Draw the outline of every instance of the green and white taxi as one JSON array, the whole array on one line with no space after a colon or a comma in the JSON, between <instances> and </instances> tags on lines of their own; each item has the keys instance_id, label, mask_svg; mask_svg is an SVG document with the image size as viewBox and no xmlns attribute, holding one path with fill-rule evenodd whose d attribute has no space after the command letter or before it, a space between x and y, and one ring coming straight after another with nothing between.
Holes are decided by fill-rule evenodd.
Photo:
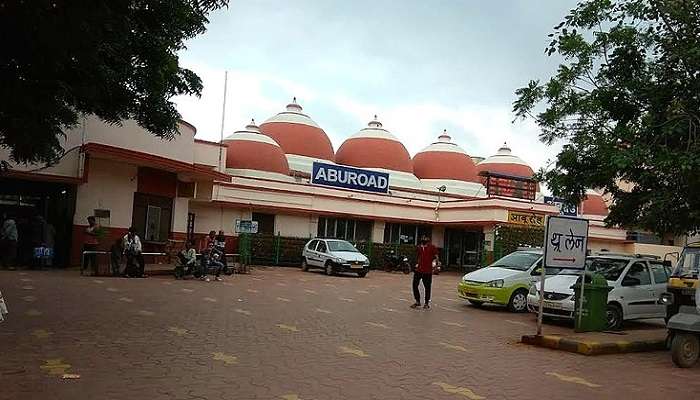
<instances>
[{"instance_id":1,"label":"green and white taxi","mask_svg":"<svg viewBox=\"0 0 700 400\"><path fill-rule=\"evenodd\" d=\"M527 297L530 286L540 280L543 253L542 249L527 249L516 251L505 256L488 266L466 274L458 285L458 293L459 297L467 300L475 306L480 306L484 303L488 303L507 306L511 312L527 312ZM558 273L559 269L548 269L545 274L552 275Z\"/></svg>"}]
</instances>

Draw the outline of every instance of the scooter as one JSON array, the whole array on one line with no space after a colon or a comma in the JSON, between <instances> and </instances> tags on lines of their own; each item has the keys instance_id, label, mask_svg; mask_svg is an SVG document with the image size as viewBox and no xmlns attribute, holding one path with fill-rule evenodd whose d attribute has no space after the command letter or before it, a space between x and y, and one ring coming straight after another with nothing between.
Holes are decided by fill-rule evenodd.
<instances>
[{"instance_id":1,"label":"scooter","mask_svg":"<svg viewBox=\"0 0 700 400\"><path fill-rule=\"evenodd\" d=\"M679 312L670 319L667 325L671 342L671 351L672 359L675 365L681 368L689 368L695 365L700 357L700 311L697 307L685 306L681 306Z\"/></svg>"},{"instance_id":2,"label":"scooter","mask_svg":"<svg viewBox=\"0 0 700 400\"><path fill-rule=\"evenodd\" d=\"M385 256L385 272L392 272L396 270L401 270L404 274L408 274L412 271L407 257L397 254L394 250L390 250Z\"/></svg>"}]
</instances>

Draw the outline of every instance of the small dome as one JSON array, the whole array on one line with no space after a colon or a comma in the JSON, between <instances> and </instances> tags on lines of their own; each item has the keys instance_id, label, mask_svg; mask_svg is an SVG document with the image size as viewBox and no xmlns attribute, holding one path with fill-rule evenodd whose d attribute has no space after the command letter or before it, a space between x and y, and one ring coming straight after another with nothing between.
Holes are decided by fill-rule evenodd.
<instances>
[{"instance_id":1,"label":"small dome","mask_svg":"<svg viewBox=\"0 0 700 400\"><path fill-rule=\"evenodd\" d=\"M480 182L475 165L471 157L458 145L452 142L450 137L445 130L438 138L438 140L415 155L413 159L413 164L414 174L421 179L446 179L471 182Z\"/></svg>"},{"instance_id":2,"label":"small dome","mask_svg":"<svg viewBox=\"0 0 700 400\"><path fill-rule=\"evenodd\" d=\"M246 126L244 130L237 131L223 140L227 148L226 167L234 169L248 169L277 173L288 175L290 172L287 159L279 144L269 137L261 133L260 128L256 125L253 119L250 124Z\"/></svg>"},{"instance_id":3,"label":"small dome","mask_svg":"<svg viewBox=\"0 0 700 400\"><path fill-rule=\"evenodd\" d=\"M362 168L378 168L387 170L400 171L413 174L413 165L409 154L405 147L397 138L384 128L375 116L374 120L370 121L368 126L349 138L340 146L335 158L337 163Z\"/></svg>"},{"instance_id":4,"label":"small dome","mask_svg":"<svg viewBox=\"0 0 700 400\"><path fill-rule=\"evenodd\" d=\"M602 195L597 192L590 189L586 191L586 196L581 205L580 215L584 215L607 216L609 212L607 205Z\"/></svg>"},{"instance_id":5,"label":"small dome","mask_svg":"<svg viewBox=\"0 0 700 400\"><path fill-rule=\"evenodd\" d=\"M260 125L260 129L262 133L272 138L276 141L286 154L297 155L321 160L334 161L334 151L331 142L326 134L308 115L304 114L302 108L294 98L292 103L288 104L285 111L281 112L270 118Z\"/></svg>"},{"instance_id":6,"label":"small dome","mask_svg":"<svg viewBox=\"0 0 700 400\"><path fill-rule=\"evenodd\" d=\"M530 178L534 175L534 172L528 164L520 158L512 154L511 150L506 143L500 148L496 154L491 156L480 162L476 166L478 173L485 171L507 175Z\"/></svg>"}]
</instances>

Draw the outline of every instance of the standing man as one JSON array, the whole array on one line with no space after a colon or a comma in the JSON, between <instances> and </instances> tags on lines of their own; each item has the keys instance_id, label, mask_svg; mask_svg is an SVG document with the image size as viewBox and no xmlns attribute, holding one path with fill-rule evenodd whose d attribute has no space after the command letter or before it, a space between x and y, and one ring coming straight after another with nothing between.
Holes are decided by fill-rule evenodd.
<instances>
[{"instance_id":1,"label":"standing man","mask_svg":"<svg viewBox=\"0 0 700 400\"><path fill-rule=\"evenodd\" d=\"M143 251L142 244L138 235L137 235L134 227L130 227L127 234L124 236L123 241L124 252L127 259L127 265L126 272L128 277L139 277L143 279L145 270L145 261L142 252ZM138 265L138 271L133 271L135 261Z\"/></svg>"},{"instance_id":2,"label":"standing man","mask_svg":"<svg viewBox=\"0 0 700 400\"><path fill-rule=\"evenodd\" d=\"M85 231L86 237L83 246L83 251L90 251L92 252L97 251L99 243L99 237L100 225L96 223L96 220L94 216L90 216L87 218L88 226ZM97 254L88 254L83 256L83 264L81 268L81 276L88 264L92 270L94 275L97 275L98 269Z\"/></svg>"},{"instance_id":3,"label":"standing man","mask_svg":"<svg viewBox=\"0 0 700 400\"><path fill-rule=\"evenodd\" d=\"M15 220L11 217L7 217L3 223L0 232L0 240L2 252L0 255L3 268L14 269L17 256L18 242L18 232Z\"/></svg>"},{"instance_id":4,"label":"standing man","mask_svg":"<svg viewBox=\"0 0 700 400\"><path fill-rule=\"evenodd\" d=\"M419 285L422 280L425 292L425 301L423 307L425 310L430 308L431 289L433 269L433 261L438 259L438 251L436 247L431 244L429 239L426 235L422 236L420 244L417 249L417 267L414 273L413 282L413 291L415 303L410 307L415 309L421 306Z\"/></svg>"}]
</instances>

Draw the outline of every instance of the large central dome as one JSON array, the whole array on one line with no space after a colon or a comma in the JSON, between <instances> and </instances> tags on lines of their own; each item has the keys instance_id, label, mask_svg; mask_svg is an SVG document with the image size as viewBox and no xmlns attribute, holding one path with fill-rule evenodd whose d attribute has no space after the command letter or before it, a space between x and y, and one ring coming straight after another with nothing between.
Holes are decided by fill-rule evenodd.
<instances>
[{"instance_id":1,"label":"large central dome","mask_svg":"<svg viewBox=\"0 0 700 400\"><path fill-rule=\"evenodd\" d=\"M337 163L363 168L378 168L388 170L399 171L413 174L413 165L409 154L405 147L397 138L384 128L375 116L374 120L370 121L367 127L361 130L346 140L341 146L336 154L335 158Z\"/></svg>"},{"instance_id":2,"label":"large central dome","mask_svg":"<svg viewBox=\"0 0 700 400\"><path fill-rule=\"evenodd\" d=\"M421 179L445 179L472 182L480 182L477 174L476 167L471 157L458 145L452 142L450 137L445 130L438 138L438 141L433 143L414 156L413 162L414 174Z\"/></svg>"},{"instance_id":3,"label":"large central dome","mask_svg":"<svg viewBox=\"0 0 700 400\"><path fill-rule=\"evenodd\" d=\"M334 161L334 151L331 142L326 134L303 110L294 97L292 104L288 104L285 110L270 118L259 126L262 133L274 139L288 156L293 155L309 158L308 163L315 159L325 161ZM290 164L300 160L290 160Z\"/></svg>"}]
</instances>

